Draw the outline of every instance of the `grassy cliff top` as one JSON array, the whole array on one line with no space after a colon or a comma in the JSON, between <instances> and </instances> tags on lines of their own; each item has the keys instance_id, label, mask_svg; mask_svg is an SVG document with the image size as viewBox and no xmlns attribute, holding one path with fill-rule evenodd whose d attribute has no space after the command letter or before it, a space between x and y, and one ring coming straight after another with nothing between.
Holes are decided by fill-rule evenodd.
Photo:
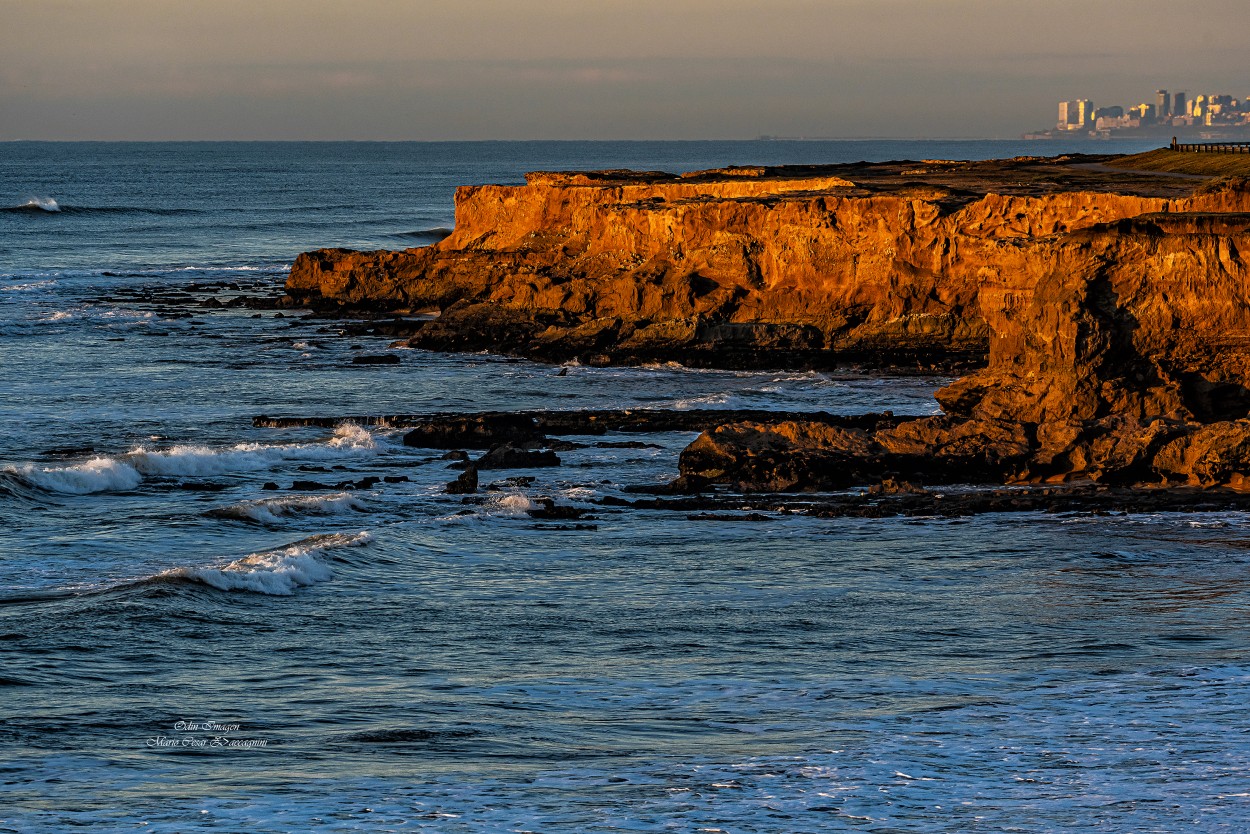
<instances>
[{"instance_id":1,"label":"grassy cliff top","mask_svg":"<svg viewBox=\"0 0 1250 834\"><path fill-rule=\"evenodd\" d=\"M1106 162L1107 166L1126 169L1216 177L1240 175L1250 177L1250 154L1216 153L1200 153L1176 151L1166 148L1123 157Z\"/></svg>"}]
</instances>

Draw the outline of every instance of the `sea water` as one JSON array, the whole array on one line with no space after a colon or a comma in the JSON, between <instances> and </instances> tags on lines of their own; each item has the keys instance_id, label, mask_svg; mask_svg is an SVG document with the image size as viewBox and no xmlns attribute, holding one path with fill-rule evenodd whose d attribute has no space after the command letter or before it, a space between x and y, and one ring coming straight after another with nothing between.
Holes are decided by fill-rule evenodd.
<instances>
[{"instance_id":1,"label":"sea water","mask_svg":"<svg viewBox=\"0 0 1250 834\"><path fill-rule=\"evenodd\" d=\"M541 143L0 144L0 831L114 830L559 832L1054 831L1244 831L1250 824L1250 736L1245 719L1250 671L1250 517L1238 514L993 514L970 518L821 519L775 514L769 522L696 522L679 513L595 506L595 499L672 478L688 433L644 435L645 448L575 448L553 469L482 474L501 486L472 504L442 490L458 472L385 426L254 429L254 414L338 415L529 408L754 408L934 414L937 379L814 373L548 366L494 356L398 351L400 365L353 366L352 355L390 350L384 337L339 335L337 324L244 309L144 303L147 291L214 286L221 296L277 292L295 254L322 246L401 248L437 241L453 223L452 194L458 184L520 181L525 170L620 167L682 171L733 164L998 157L1073 149L1024 142L797 142ZM525 512L545 497L593 511L591 524L538 523ZM294 480L351 481L391 475L368 489L288 490Z\"/></svg>"}]
</instances>

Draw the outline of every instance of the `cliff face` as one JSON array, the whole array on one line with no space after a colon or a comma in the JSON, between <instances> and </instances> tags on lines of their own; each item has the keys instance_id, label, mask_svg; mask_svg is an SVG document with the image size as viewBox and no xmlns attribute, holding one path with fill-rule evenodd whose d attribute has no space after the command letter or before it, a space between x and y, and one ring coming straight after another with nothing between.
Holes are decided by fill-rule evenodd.
<instances>
[{"instance_id":1,"label":"cliff face","mask_svg":"<svg viewBox=\"0 0 1250 834\"><path fill-rule=\"evenodd\" d=\"M948 415L1047 423L1093 420L1111 416L1208 421L1246 416L1250 404L1250 270L1242 254L1250 252L1250 214L1236 213L1147 214L1061 237L1039 254L1031 253L1028 265L987 276L980 290L979 309L991 330L989 367L944 389L938 397Z\"/></svg>"},{"instance_id":2,"label":"cliff face","mask_svg":"<svg viewBox=\"0 0 1250 834\"><path fill-rule=\"evenodd\" d=\"M878 427L832 430L822 424L733 424L706 431L681 457L682 480L689 488L722 481L750 490L826 489L879 480L1068 481L1250 487L1250 267L1250 183L1238 178L1196 188L1192 180L1095 181L1052 160L998 164L933 163L917 170L868 165L856 171L729 169L687 176L625 172L532 175L525 187L482 186L458 191L456 232L437 246L397 253L324 250L299 257L287 285L291 296L311 302L439 312L410 339L413 345L443 349L488 348L547 358L579 357L594 361L670 358L713 364L824 364L847 358L943 359L989 351L989 366L938 392L945 416Z\"/></svg>"},{"instance_id":3,"label":"cliff face","mask_svg":"<svg viewBox=\"0 0 1250 834\"><path fill-rule=\"evenodd\" d=\"M629 172L530 175L526 186L479 186L458 189L454 234L435 246L398 252L323 250L299 256L288 281L288 292L302 302L440 313L412 337L416 346L450 349L492 349L544 358L619 361L673 358L710 364L820 364L840 359L983 357L990 332L981 296L987 286L1007 298L1067 256L1074 232L1095 235L1115 221L1148 214L1223 210L1228 196L1107 191L1001 188L951 177L942 182L943 163L930 166L933 182L911 179L915 171L800 169L728 169L685 176Z\"/></svg>"},{"instance_id":4,"label":"cliff face","mask_svg":"<svg viewBox=\"0 0 1250 834\"><path fill-rule=\"evenodd\" d=\"M1250 487L1250 265L1250 214L1243 211L1248 192L1243 183L1230 183L1194 197L1208 210L1150 213L1003 248L993 269L985 269L978 295L980 313L991 330L989 366L937 392L946 416L907 422L862 436L860 445L833 449L815 437L795 441L807 428L728 426L705 433L683 453L682 470L688 482L726 481L748 489L827 488L897 476L927 482L976 481L1020 482L1088 480L1120 484Z\"/></svg>"}]
</instances>

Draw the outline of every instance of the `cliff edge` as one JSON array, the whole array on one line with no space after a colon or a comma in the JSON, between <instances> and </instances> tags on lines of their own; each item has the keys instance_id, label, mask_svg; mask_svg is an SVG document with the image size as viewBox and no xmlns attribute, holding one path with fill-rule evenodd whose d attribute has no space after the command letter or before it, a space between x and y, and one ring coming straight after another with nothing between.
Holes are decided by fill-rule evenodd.
<instances>
[{"instance_id":1,"label":"cliff edge","mask_svg":"<svg viewBox=\"0 0 1250 834\"><path fill-rule=\"evenodd\" d=\"M1227 196L1194 193L1195 182L1170 176L1125 172L1066 157L967 163L944 161L824 166L727 168L685 174L621 171L529 174L525 186L464 186L457 191L455 230L434 246L398 251L319 250L298 256L286 286L295 303L319 308L430 314L409 333L412 346L443 350L489 350L551 361L574 359L596 364L675 360L695 365L823 367L847 363L965 368L983 364L992 331L979 303L982 288L1009 280L1038 281L1071 235L1142 215L1233 210Z\"/></svg>"}]
</instances>

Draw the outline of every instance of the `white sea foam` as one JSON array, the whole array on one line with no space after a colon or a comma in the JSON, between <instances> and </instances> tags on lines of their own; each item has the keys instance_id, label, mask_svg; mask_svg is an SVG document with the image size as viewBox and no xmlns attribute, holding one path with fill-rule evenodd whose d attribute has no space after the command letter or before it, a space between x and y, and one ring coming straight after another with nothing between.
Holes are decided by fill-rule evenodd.
<instances>
[{"instance_id":1,"label":"white sea foam","mask_svg":"<svg viewBox=\"0 0 1250 834\"><path fill-rule=\"evenodd\" d=\"M73 494L86 494L105 491L123 491L133 489L142 482L143 477L136 468L118 458L103 456L98 456L81 463L63 467L38 468L32 465L9 467L5 470L34 486L50 492Z\"/></svg>"},{"instance_id":2,"label":"white sea foam","mask_svg":"<svg viewBox=\"0 0 1250 834\"><path fill-rule=\"evenodd\" d=\"M712 393L683 399L679 399L674 402L673 408L677 410L688 410L697 409L713 405L724 405L730 401L730 395L723 393Z\"/></svg>"},{"instance_id":3,"label":"white sea foam","mask_svg":"<svg viewBox=\"0 0 1250 834\"><path fill-rule=\"evenodd\" d=\"M531 499L521 493L508 493L493 502L490 508L497 514L520 516L538 507Z\"/></svg>"},{"instance_id":4,"label":"white sea foam","mask_svg":"<svg viewBox=\"0 0 1250 834\"><path fill-rule=\"evenodd\" d=\"M358 499L347 492L322 495L294 495L239 503L211 511L213 516L250 520L265 524L277 524L286 518L309 515L331 515L364 510L366 506Z\"/></svg>"},{"instance_id":5,"label":"white sea foam","mask_svg":"<svg viewBox=\"0 0 1250 834\"><path fill-rule=\"evenodd\" d=\"M178 568L162 572L158 577L189 579L223 590L240 590L272 595L291 595L296 588L331 579L334 573L325 560L327 551L345 547L363 546L373 540L367 531L353 534L340 533L316 535L282 548L254 553L221 567L213 568Z\"/></svg>"},{"instance_id":6,"label":"white sea foam","mask_svg":"<svg viewBox=\"0 0 1250 834\"><path fill-rule=\"evenodd\" d=\"M0 291L17 292L27 292L54 287L59 283L55 280L47 279L49 280L39 280L26 283L21 283L0 285Z\"/></svg>"},{"instance_id":7,"label":"white sea foam","mask_svg":"<svg viewBox=\"0 0 1250 834\"><path fill-rule=\"evenodd\" d=\"M488 518L518 518L525 517L530 510L536 509L541 506L520 492L508 492L492 496L473 513L457 514L439 517L440 521L476 521Z\"/></svg>"},{"instance_id":8,"label":"white sea foam","mask_svg":"<svg viewBox=\"0 0 1250 834\"><path fill-rule=\"evenodd\" d=\"M269 267L250 265L193 266L184 266L167 269L162 271L175 272L201 272L205 271L216 272L243 272L266 271L277 271L285 268L289 269L290 264Z\"/></svg>"},{"instance_id":9,"label":"white sea foam","mask_svg":"<svg viewBox=\"0 0 1250 834\"><path fill-rule=\"evenodd\" d=\"M41 467L30 464L4 469L30 484L50 492L80 494L134 489L148 476L181 477L200 477L267 469L288 460L324 460L368 454L378 448L378 439L365 428L348 424L339 427L326 443L276 445L248 443L220 449L199 445L181 445L162 450L153 450L140 446L120 456L99 456L84 462L61 467Z\"/></svg>"},{"instance_id":10,"label":"white sea foam","mask_svg":"<svg viewBox=\"0 0 1250 834\"><path fill-rule=\"evenodd\" d=\"M60 212L61 208L56 200L51 197L40 197L36 196L28 199L25 203L18 207L20 209L37 209L49 212Z\"/></svg>"}]
</instances>

